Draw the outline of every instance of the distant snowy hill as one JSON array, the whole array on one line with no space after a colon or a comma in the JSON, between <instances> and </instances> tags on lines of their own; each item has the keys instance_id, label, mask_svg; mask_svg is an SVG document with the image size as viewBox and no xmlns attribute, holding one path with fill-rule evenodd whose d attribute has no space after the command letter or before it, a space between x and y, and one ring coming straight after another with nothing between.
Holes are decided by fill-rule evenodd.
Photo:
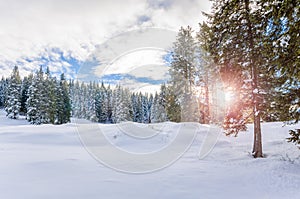
<instances>
[{"instance_id":1,"label":"distant snowy hill","mask_svg":"<svg viewBox=\"0 0 300 199\"><path fill-rule=\"evenodd\" d=\"M299 198L300 182L300 152L294 144L286 143L285 139L288 135L288 129L296 127L281 127L282 123L262 123L263 141L263 147L266 158L260 159L253 159L250 154L253 136L252 132L253 126L249 125L249 131L240 133L237 138L227 137L221 134L215 146L209 155L200 161L197 157L201 144L206 134L200 131L192 146L183 157L166 169L152 173L136 175L118 172L106 167L91 157L80 142L75 123L71 123L57 126L51 125L30 125L24 119L14 120L6 119L4 110L0 110L0 198L7 199L81 199L85 198L94 199L104 198L109 199L146 199L161 198L165 199L234 198L289 198L294 199ZM125 135L114 125L100 125L106 129L108 138L117 146L127 150L147 152L171 143L179 124L169 123L167 132L161 132L154 138L141 143Z\"/></svg>"}]
</instances>

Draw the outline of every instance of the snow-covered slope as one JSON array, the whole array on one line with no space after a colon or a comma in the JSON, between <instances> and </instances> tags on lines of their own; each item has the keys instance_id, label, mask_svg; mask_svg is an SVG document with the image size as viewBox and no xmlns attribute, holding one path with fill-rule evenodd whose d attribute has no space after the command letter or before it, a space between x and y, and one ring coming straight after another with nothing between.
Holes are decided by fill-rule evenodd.
<instances>
[{"instance_id":1,"label":"snow-covered slope","mask_svg":"<svg viewBox=\"0 0 300 199\"><path fill-rule=\"evenodd\" d=\"M197 157L201 144L206 135L203 131L199 131L197 138L190 149L176 162L165 169L147 174L129 174L118 172L104 166L91 157L82 145L78 136L76 125L72 123L59 126L47 125L34 126L21 119L16 121L5 118L4 112L0 110L0 198L7 199L94 199L104 198L109 199L152 199L157 198L172 199L247 198L299 198L300 184L300 151L292 144L284 142L288 135L288 129L293 127L281 127L282 123L266 123L262 125L263 135L263 147L266 158L260 159L253 159L250 154L252 143L252 125L249 125L249 131L240 133L237 138L220 135L214 149L201 161ZM153 150L171 142L178 127L177 124L168 123L168 131L159 133L155 138L141 143L119 132L114 132L115 125L106 125L108 136L118 146L127 150L147 152Z\"/></svg>"}]
</instances>

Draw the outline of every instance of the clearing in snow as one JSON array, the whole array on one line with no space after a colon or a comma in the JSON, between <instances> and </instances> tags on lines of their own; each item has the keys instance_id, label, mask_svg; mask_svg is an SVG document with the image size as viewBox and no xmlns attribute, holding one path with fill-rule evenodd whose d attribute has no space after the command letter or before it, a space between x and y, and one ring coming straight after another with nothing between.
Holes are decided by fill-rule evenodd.
<instances>
[{"instance_id":1,"label":"clearing in snow","mask_svg":"<svg viewBox=\"0 0 300 199\"><path fill-rule=\"evenodd\" d=\"M252 147L253 131L253 125L248 125L248 132L241 132L237 138L220 135L216 144L211 152L203 159L199 160L198 155L201 144L206 135L205 131L199 131L195 140L187 152L173 164L164 169L146 174L131 174L118 172L99 163L86 150L80 141L75 122L58 126L50 125L30 125L24 119L14 120L5 118L5 112L0 110L0 198L7 199L48 199L52 198L75 199L87 198L92 199L106 198L111 199L145 199L162 198L166 199L233 198L273 198L299 198L300 182L300 153L298 148L294 145L286 142L284 138L289 137L288 130L296 126L282 127L282 123L262 123L262 129L264 140L263 146L266 158L258 159L252 159L250 152ZM116 146L132 152L148 152L158 149L172 142L178 127L176 123L168 123L168 130L146 140L137 140L123 133L114 125L105 125L107 138Z\"/></svg>"}]
</instances>

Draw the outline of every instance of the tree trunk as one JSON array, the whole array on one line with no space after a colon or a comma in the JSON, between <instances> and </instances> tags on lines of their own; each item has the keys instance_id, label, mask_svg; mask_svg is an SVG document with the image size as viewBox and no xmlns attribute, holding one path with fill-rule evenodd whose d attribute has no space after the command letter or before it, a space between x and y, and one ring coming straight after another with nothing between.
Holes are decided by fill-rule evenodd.
<instances>
[{"instance_id":1,"label":"tree trunk","mask_svg":"<svg viewBox=\"0 0 300 199\"><path fill-rule=\"evenodd\" d=\"M209 86L208 79L208 74L206 74L205 77L205 113L204 117L205 115L204 122L205 124L209 124L210 122L210 113L209 98L209 91L208 84Z\"/></svg>"},{"instance_id":2,"label":"tree trunk","mask_svg":"<svg viewBox=\"0 0 300 199\"><path fill-rule=\"evenodd\" d=\"M258 82L257 71L257 67L254 61L255 60L254 55L254 54L250 52L251 68L252 78L253 82L252 95L252 100L254 123L254 142L253 149L252 153L254 158L263 157L262 149L261 132L260 116L259 105L257 98L258 92ZM250 48L254 51L252 25L250 19L250 15L249 0L245 0L245 6L248 23L248 35L250 44Z\"/></svg>"},{"instance_id":3,"label":"tree trunk","mask_svg":"<svg viewBox=\"0 0 300 199\"><path fill-rule=\"evenodd\" d=\"M254 128L255 140L254 139L255 145L254 143L255 147L253 152L253 156L254 158L263 157L262 149L262 145L261 130L260 118L260 114L258 114L255 118Z\"/></svg>"}]
</instances>

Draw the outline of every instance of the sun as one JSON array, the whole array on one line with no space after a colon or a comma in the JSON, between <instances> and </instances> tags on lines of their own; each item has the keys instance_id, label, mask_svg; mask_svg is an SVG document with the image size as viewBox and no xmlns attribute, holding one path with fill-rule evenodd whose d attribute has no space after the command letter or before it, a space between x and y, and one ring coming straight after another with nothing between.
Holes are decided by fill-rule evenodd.
<instances>
[{"instance_id":1,"label":"sun","mask_svg":"<svg viewBox=\"0 0 300 199\"><path fill-rule=\"evenodd\" d=\"M235 91L234 93L233 88L229 87L231 88L228 88L225 92L225 101L228 102L232 102L234 100L235 96Z\"/></svg>"}]
</instances>

